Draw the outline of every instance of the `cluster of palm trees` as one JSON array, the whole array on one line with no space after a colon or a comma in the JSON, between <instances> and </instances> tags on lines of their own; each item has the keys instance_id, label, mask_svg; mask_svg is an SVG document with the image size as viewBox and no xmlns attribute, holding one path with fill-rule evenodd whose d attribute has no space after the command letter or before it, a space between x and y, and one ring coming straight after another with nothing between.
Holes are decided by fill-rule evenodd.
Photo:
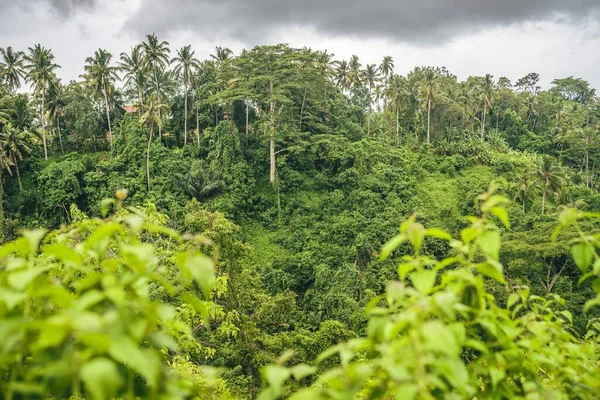
<instances>
[{"instance_id":1,"label":"cluster of palm trees","mask_svg":"<svg viewBox=\"0 0 600 400\"><path fill-rule=\"evenodd\" d=\"M537 164L534 168L524 170L519 181L512 186L512 190L514 194L514 200L520 202L524 215L526 211L527 204L532 201L534 196L541 194L542 196L541 214L545 214L546 203L551 195L557 196L556 204L564 204L565 198L560 198L567 182L566 176L563 170L551 157L544 155L539 158Z\"/></svg>"}]
</instances>

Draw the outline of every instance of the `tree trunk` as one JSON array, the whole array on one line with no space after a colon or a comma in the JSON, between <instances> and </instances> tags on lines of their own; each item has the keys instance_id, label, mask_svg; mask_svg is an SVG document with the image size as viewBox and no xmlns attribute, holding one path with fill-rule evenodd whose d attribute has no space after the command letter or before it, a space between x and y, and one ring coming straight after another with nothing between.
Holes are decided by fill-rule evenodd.
<instances>
[{"instance_id":1,"label":"tree trunk","mask_svg":"<svg viewBox=\"0 0 600 400\"><path fill-rule=\"evenodd\" d=\"M307 89L305 88L302 102L300 114L300 130L302 129L303 113L307 91Z\"/></svg>"},{"instance_id":2,"label":"tree trunk","mask_svg":"<svg viewBox=\"0 0 600 400\"><path fill-rule=\"evenodd\" d=\"M487 109L487 105L484 101L484 107L482 121L481 138L483 142L485 139L485 129L486 121Z\"/></svg>"},{"instance_id":3,"label":"tree trunk","mask_svg":"<svg viewBox=\"0 0 600 400\"><path fill-rule=\"evenodd\" d=\"M249 134L249 105L247 101L246 103L245 124L246 143L246 146L248 146Z\"/></svg>"},{"instance_id":4,"label":"tree trunk","mask_svg":"<svg viewBox=\"0 0 600 400\"><path fill-rule=\"evenodd\" d=\"M586 136L585 158L586 176L586 187L590 188L590 183L589 164L589 146L590 140L589 136Z\"/></svg>"},{"instance_id":5,"label":"tree trunk","mask_svg":"<svg viewBox=\"0 0 600 400\"><path fill-rule=\"evenodd\" d=\"M48 159L47 144L45 130L45 115L44 117L45 111L44 113L45 107L45 86L43 86L42 89L42 94L41 115L41 119L42 135L44 150L44 157L46 161Z\"/></svg>"},{"instance_id":6,"label":"tree trunk","mask_svg":"<svg viewBox=\"0 0 600 400\"><path fill-rule=\"evenodd\" d=\"M188 145L187 144L187 132L188 112L188 98L187 81L184 85L185 94L184 97L184 146Z\"/></svg>"},{"instance_id":7,"label":"tree trunk","mask_svg":"<svg viewBox=\"0 0 600 400\"><path fill-rule=\"evenodd\" d=\"M3 186L3 175L0 171L0 240L4 240L4 224L5 220L3 202L4 187Z\"/></svg>"},{"instance_id":8,"label":"tree trunk","mask_svg":"<svg viewBox=\"0 0 600 400\"><path fill-rule=\"evenodd\" d=\"M399 147L400 142L399 129L399 107L396 107L396 132L397 144Z\"/></svg>"},{"instance_id":9,"label":"tree trunk","mask_svg":"<svg viewBox=\"0 0 600 400\"><path fill-rule=\"evenodd\" d=\"M430 143L430 124L431 106L431 99L428 99L428 109L427 128L427 143Z\"/></svg>"},{"instance_id":10,"label":"tree trunk","mask_svg":"<svg viewBox=\"0 0 600 400\"><path fill-rule=\"evenodd\" d=\"M111 149L111 153L112 151L112 132L110 116L109 104L108 99L106 86L106 82L102 82L104 83L104 93L106 110L109 132L109 141Z\"/></svg>"},{"instance_id":11,"label":"tree trunk","mask_svg":"<svg viewBox=\"0 0 600 400\"><path fill-rule=\"evenodd\" d=\"M60 121L57 116L57 122L56 120L58 134L60 147L61 149L61 153L65 154L64 153L64 150L62 140L62 136L60 128Z\"/></svg>"},{"instance_id":12,"label":"tree trunk","mask_svg":"<svg viewBox=\"0 0 600 400\"><path fill-rule=\"evenodd\" d=\"M271 96L269 114L270 112L270 182L275 185L276 173L276 169L275 146L275 129L276 131L275 122L275 102L272 98L273 92L273 85L272 80L269 84L269 91Z\"/></svg>"},{"instance_id":13,"label":"tree trunk","mask_svg":"<svg viewBox=\"0 0 600 400\"><path fill-rule=\"evenodd\" d=\"M159 138L159 142L162 143L162 127L160 124L158 127ZM162 118L160 110L158 112L158 116L162 121Z\"/></svg>"},{"instance_id":14,"label":"tree trunk","mask_svg":"<svg viewBox=\"0 0 600 400\"><path fill-rule=\"evenodd\" d=\"M15 159L13 162L15 166L16 175L17 175L18 184L19 192L22 192L22 183L20 175L20 171L18 165L18 164Z\"/></svg>"},{"instance_id":15,"label":"tree trunk","mask_svg":"<svg viewBox=\"0 0 600 400\"><path fill-rule=\"evenodd\" d=\"M547 194L547 182L544 187L543 195L542 208L541 213L543 216L545 209L545 205Z\"/></svg>"},{"instance_id":16,"label":"tree trunk","mask_svg":"<svg viewBox=\"0 0 600 400\"><path fill-rule=\"evenodd\" d=\"M150 161L150 150L151 142L153 134L154 121L151 122L150 132L147 145L146 164L147 185L148 191L150 191L150 173L149 169Z\"/></svg>"},{"instance_id":17,"label":"tree trunk","mask_svg":"<svg viewBox=\"0 0 600 400\"><path fill-rule=\"evenodd\" d=\"M200 146L200 139L199 122L199 110L197 106L196 107L196 130L197 142L199 148Z\"/></svg>"}]
</instances>

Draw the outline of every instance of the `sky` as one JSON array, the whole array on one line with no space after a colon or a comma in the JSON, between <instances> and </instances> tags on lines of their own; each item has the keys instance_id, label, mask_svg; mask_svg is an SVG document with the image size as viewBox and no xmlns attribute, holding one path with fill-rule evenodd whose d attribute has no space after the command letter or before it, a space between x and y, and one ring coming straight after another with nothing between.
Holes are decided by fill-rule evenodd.
<instances>
[{"instance_id":1,"label":"sky","mask_svg":"<svg viewBox=\"0 0 600 400\"><path fill-rule=\"evenodd\" d=\"M397 73L405 74L417 66L444 66L461 79L474 75L492 74L497 78L505 76L514 81L530 72L540 73L542 86L548 87L553 79L574 76L588 80L594 87L600 89L600 0L366 0L167 0L0 0L0 47L10 46L22 50L39 43L52 50L60 67L59 76L66 81L76 79L82 74L85 60L98 48L105 48L113 54L116 62L120 53L141 42L148 33L156 33L160 39L170 42L172 51L190 43L199 59L207 59L217 45L229 47L236 52L260 44L287 43L295 47L309 47L334 53L336 59L348 59L353 53L360 57L362 64L377 63L387 54L394 58Z\"/></svg>"}]
</instances>

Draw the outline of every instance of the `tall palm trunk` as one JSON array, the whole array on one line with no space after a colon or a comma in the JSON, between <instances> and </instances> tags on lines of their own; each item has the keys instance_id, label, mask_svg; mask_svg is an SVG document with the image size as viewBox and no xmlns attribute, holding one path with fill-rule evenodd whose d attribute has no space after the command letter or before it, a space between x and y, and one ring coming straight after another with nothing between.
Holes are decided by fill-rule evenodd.
<instances>
[{"instance_id":1,"label":"tall palm trunk","mask_svg":"<svg viewBox=\"0 0 600 400\"><path fill-rule=\"evenodd\" d=\"M112 150L112 130L111 125L110 114L108 98L106 84L106 82L103 82L104 90L103 89L105 101L106 113L108 123L109 133L109 141L111 148L111 152Z\"/></svg>"},{"instance_id":2,"label":"tall palm trunk","mask_svg":"<svg viewBox=\"0 0 600 400\"><path fill-rule=\"evenodd\" d=\"M200 146L200 139L199 120L199 110L197 106L196 107L196 130L197 142L199 148Z\"/></svg>"},{"instance_id":3,"label":"tall palm trunk","mask_svg":"<svg viewBox=\"0 0 600 400\"><path fill-rule=\"evenodd\" d=\"M184 97L184 146L187 145L187 133L188 113L188 96L187 81L184 85L185 94Z\"/></svg>"},{"instance_id":4,"label":"tall palm trunk","mask_svg":"<svg viewBox=\"0 0 600 400\"><path fill-rule=\"evenodd\" d=\"M246 145L247 146L248 146L249 134L249 106L248 102L246 102L245 123Z\"/></svg>"},{"instance_id":5,"label":"tall palm trunk","mask_svg":"<svg viewBox=\"0 0 600 400\"><path fill-rule=\"evenodd\" d=\"M41 119L42 135L44 150L44 157L46 161L48 159L47 144L45 130L45 115L44 117L45 111L44 113L45 107L45 84L42 88L42 93L41 114Z\"/></svg>"},{"instance_id":6,"label":"tall palm trunk","mask_svg":"<svg viewBox=\"0 0 600 400\"><path fill-rule=\"evenodd\" d=\"M17 177L19 192L22 192L22 183L20 175L20 172L17 161L13 156L13 164L15 165L15 169Z\"/></svg>"},{"instance_id":7,"label":"tall palm trunk","mask_svg":"<svg viewBox=\"0 0 600 400\"><path fill-rule=\"evenodd\" d=\"M302 102L300 114L300 131L302 128L303 116L303 112L305 104L306 95L307 93L307 89L305 88L303 97Z\"/></svg>"},{"instance_id":8,"label":"tall palm trunk","mask_svg":"<svg viewBox=\"0 0 600 400\"><path fill-rule=\"evenodd\" d=\"M151 142L153 135L154 121L151 122L150 132L147 145L146 163L146 167L147 185L148 191L150 191L150 173L149 169L150 163L150 150Z\"/></svg>"},{"instance_id":9,"label":"tall palm trunk","mask_svg":"<svg viewBox=\"0 0 600 400\"><path fill-rule=\"evenodd\" d=\"M270 175L270 182L275 185L276 173L276 169L275 146L275 102L272 98L273 92L273 85L272 80L269 84L269 90L271 97L269 113L270 113Z\"/></svg>"},{"instance_id":10,"label":"tall palm trunk","mask_svg":"<svg viewBox=\"0 0 600 400\"><path fill-rule=\"evenodd\" d=\"M545 204L547 196L548 187L548 183L547 180L544 187L543 195L542 208L541 213L543 216L545 209Z\"/></svg>"},{"instance_id":11,"label":"tall palm trunk","mask_svg":"<svg viewBox=\"0 0 600 400\"><path fill-rule=\"evenodd\" d=\"M57 124L57 129L59 140L60 147L61 149L61 153L65 154L64 153L64 150L62 140L62 136L60 128L60 121L58 117L57 116L56 126Z\"/></svg>"},{"instance_id":12,"label":"tall palm trunk","mask_svg":"<svg viewBox=\"0 0 600 400\"><path fill-rule=\"evenodd\" d=\"M486 122L487 106L486 102L484 102L484 106L483 113L481 131L481 138L483 142L485 139L485 130Z\"/></svg>"},{"instance_id":13,"label":"tall palm trunk","mask_svg":"<svg viewBox=\"0 0 600 400\"><path fill-rule=\"evenodd\" d=\"M589 146L590 140L589 136L586 136L585 140L586 144L585 151L585 158L586 178L586 187L590 188L590 182L589 163Z\"/></svg>"},{"instance_id":14,"label":"tall palm trunk","mask_svg":"<svg viewBox=\"0 0 600 400\"><path fill-rule=\"evenodd\" d=\"M396 107L396 140L398 147L400 143L399 130L399 107Z\"/></svg>"},{"instance_id":15,"label":"tall palm trunk","mask_svg":"<svg viewBox=\"0 0 600 400\"><path fill-rule=\"evenodd\" d=\"M427 143L430 143L430 126L431 108L431 98L429 98L428 101L428 108L427 127Z\"/></svg>"}]
</instances>

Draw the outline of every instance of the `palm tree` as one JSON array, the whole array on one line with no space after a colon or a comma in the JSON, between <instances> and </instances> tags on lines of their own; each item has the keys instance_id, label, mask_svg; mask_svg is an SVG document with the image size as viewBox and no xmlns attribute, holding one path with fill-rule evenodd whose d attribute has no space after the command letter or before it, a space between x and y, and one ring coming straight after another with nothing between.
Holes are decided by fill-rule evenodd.
<instances>
[{"instance_id":1,"label":"palm tree","mask_svg":"<svg viewBox=\"0 0 600 400\"><path fill-rule=\"evenodd\" d=\"M187 45L178 50L177 56L171 60L171 63L176 63L175 70L175 75L182 79L184 86L184 147L187 143L188 107L188 98L189 86L193 84L196 71L200 68L200 61L194 57L195 52L191 50L191 46Z\"/></svg>"},{"instance_id":2,"label":"palm tree","mask_svg":"<svg viewBox=\"0 0 600 400\"><path fill-rule=\"evenodd\" d=\"M15 91L20 87L21 83L20 79L24 77L23 64L24 60L23 59L24 53L20 51L14 51L12 47L8 46L6 49L0 48L0 56L2 56L2 60L0 63L0 79L9 87L11 91Z\"/></svg>"},{"instance_id":3,"label":"palm tree","mask_svg":"<svg viewBox=\"0 0 600 400\"><path fill-rule=\"evenodd\" d=\"M168 105L163 102L161 97L156 93L152 93L149 97L147 103L143 105L143 113L140 119L140 124L149 126L149 132L147 145L146 164L147 186L149 192L150 188L150 148L153 135L154 127L156 125L160 128L163 122L160 117L161 111L168 112Z\"/></svg>"},{"instance_id":4,"label":"palm tree","mask_svg":"<svg viewBox=\"0 0 600 400\"><path fill-rule=\"evenodd\" d=\"M166 69L160 69L155 71L155 72L151 77L148 88L150 94L156 94L160 98L163 103L168 104L168 100L176 91L177 87L174 72ZM162 123L159 127L159 137L162 141ZM162 111L159 111L159 117L163 119Z\"/></svg>"},{"instance_id":5,"label":"palm tree","mask_svg":"<svg viewBox=\"0 0 600 400\"><path fill-rule=\"evenodd\" d=\"M26 72L25 79L33 84L35 93L41 101L40 116L45 161L48 157L47 144L45 130L45 99L48 86L52 82L55 77L55 70L60 67L54 61L54 56L50 50L43 47L37 43L33 48L29 47L29 54L23 57L27 63L24 67Z\"/></svg>"},{"instance_id":6,"label":"palm tree","mask_svg":"<svg viewBox=\"0 0 600 400\"><path fill-rule=\"evenodd\" d=\"M230 49L226 47L216 46L215 49L215 54L211 54L210 57L216 62L218 66L221 66L225 61L230 59L233 55L233 51Z\"/></svg>"},{"instance_id":7,"label":"palm tree","mask_svg":"<svg viewBox=\"0 0 600 400\"><path fill-rule=\"evenodd\" d=\"M99 49L94 53L94 57L88 57L86 60L86 64L84 67L85 73L84 77L88 86L92 89L97 97L104 97L106 113L108 123L110 143L112 147L112 132L110 116L109 94L112 90L114 81L118 80L117 67L110 66L110 62L112 58L112 54L103 49Z\"/></svg>"},{"instance_id":8,"label":"palm tree","mask_svg":"<svg viewBox=\"0 0 600 400\"><path fill-rule=\"evenodd\" d=\"M387 100L389 106L393 107L395 111L396 119L396 137L399 144L399 113L404 107L411 93L406 89L405 84L404 78L398 75L394 75L390 78L389 85L385 88L384 95Z\"/></svg>"},{"instance_id":9,"label":"palm tree","mask_svg":"<svg viewBox=\"0 0 600 400\"><path fill-rule=\"evenodd\" d=\"M125 86L131 88L137 92L139 106L144 103L144 91L146 87L146 75L143 68L144 56L142 45L137 45L131 49L131 55L123 52L120 56L120 60L117 64L118 70L124 74L123 78Z\"/></svg>"},{"instance_id":10,"label":"palm tree","mask_svg":"<svg viewBox=\"0 0 600 400\"><path fill-rule=\"evenodd\" d=\"M379 71L382 75L383 76L386 83L390 81L388 80L392 77L394 70L394 62L392 57L390 56L385 56L382 61L382 62L379 67Z\"/></svg>"},{"instance_id":11,"label":"palm tree","mask_svg":"<svg viewBox=\"0 0 600 400\"><path fill-rule=\"evenodd\" d=\"M20 172L17 163L23 159L23 155L31 151L30 143L31 141L31 135L29 132L20 130L10 125L4 126L4 131L2 135L2 139L0 141L3 146L2 150L15 168L18 182L19 191L22 191L22 184L20 176Z\"/></svg>"},{"instance_id":12,"label":"palm tree","mask_svg":"<svg viewBox=\"0 0 600 400\"><path fill-rule=\"evenodd\" d=\"M531 199L533 195L536 188L532 179L531 172L529 169L525 169L520 178L518 182L511 186L515 193L514 200L520 202L522 206L522 211L524 215L526 212L526 205Z\"/></svg>"},{"instance_id":13,"label":"palm tree","mask_svg":"<svg viewBox=\"0 0 600 400\"><path fill-rule=\"evenodd\" d=\"M57 129L57 133L59 140L61 150L64 154L64 150L62 140L62 135L60 127L60 119L63 114L63 108L66 102L65 99L64 87L57 78L49 86L47 96L47 102L48 114L51 120L54 124Z\"/></svg>"},{"instance_id":14,"label":"palm tree","mask_svg":"<svg viewBox=\"0 0 600 400\"><path fill-rule=\"evenodd\" d=\"M362 65L359 60L358 56L354 55L353 54L348 64L349 70L349 81L351 82L351 86L359 84L361 80L361 69Z\"/></svg>"},{"instance_id":15,"label":"palm tree","mask_svg":"<svg viewBox=\"0 0 600 400\"><path fill-rule=\"evenodd\" d=\"M169 43L166 41L159 41L155 34L146 35L147 41L141 44L143 55L142 64L144 71L153 73L155 77L159 70L164 70L169 64L169 52L170 54Z\"/></svg>"},{"instance_id":16,"label":"palm tree","mask_svg":"<svg viewBox=\"0 0 600 400\"><path fill-rule=\"evenodd\" d=\"M368 64L365 69L362 73L362 81L366 84L368 88L369 98L369 113L367 121L368 123L368 135L370 135L370 112L373 100L372 95L373 91L375 87L380 81L380 75L378 70L375 64Z\"/></svg>"},{"instance_id":17,"label":"palm tree","mask_svg":"<svg viewBox=\"0 0 600 400\"><path fill-rule=\"evenodd\" d=\"M425 70L424 76L421 87L421 97L422 101L426 104L427 110L427 133L426 142L430 144L430 129L431 111L433 107L438 94L439 86L435 70L429 68Z\"/></svg>"},{"instance_id":18,"label":"palm tree","mask_svg":"<svg viewBox=\"0 0 600 400\"><path fill-rule=\"evenodd\" d=\"M541 157L541 159L535 172L534 170L534 176L543 193L542 206L541 214L544 215L546 201L549 194L558 192L565 184L565 179L559 166L553 163L553 161L549 156L545 155Z\"/></svg>"},{"instance_id":19,"label":"palm tree","mask_svg":"<svg viewBox=\"0 0 600 400\"><path fill-rule=\"evenodd\" d=\"M483 112L481 122L481 136L482 142L485 138L485 132L486 118L489 110L493 108L493 101L495 96L496 90L496 85L493 79L493 75L487 74L481 81L477 89L479 95L479 99L482 104L483 108Z\"/></svg>"},{"instance_id":20,"label":"palm tree","mask_svg":"<svg viewBox=\"0 0 600 400\"><path fill-rule=\"evenodd\" d=\"M343 61L338 62L334 74L334 80L336 84L344 90L349 90L352 85L352 77L348 62L343 60Z\"/></svg>"},{"instance_id":21,"label":"palm tree","mask_svg":"<svg viewBox=\"0 0 600 400\"><path fill-rule=\"evenodd\" d=\"M11 120L11 116L14 114L14 110L11 96L7 93L2 93L0 86L0 124L7 124Z\"/></svg>"}]
</instances>

